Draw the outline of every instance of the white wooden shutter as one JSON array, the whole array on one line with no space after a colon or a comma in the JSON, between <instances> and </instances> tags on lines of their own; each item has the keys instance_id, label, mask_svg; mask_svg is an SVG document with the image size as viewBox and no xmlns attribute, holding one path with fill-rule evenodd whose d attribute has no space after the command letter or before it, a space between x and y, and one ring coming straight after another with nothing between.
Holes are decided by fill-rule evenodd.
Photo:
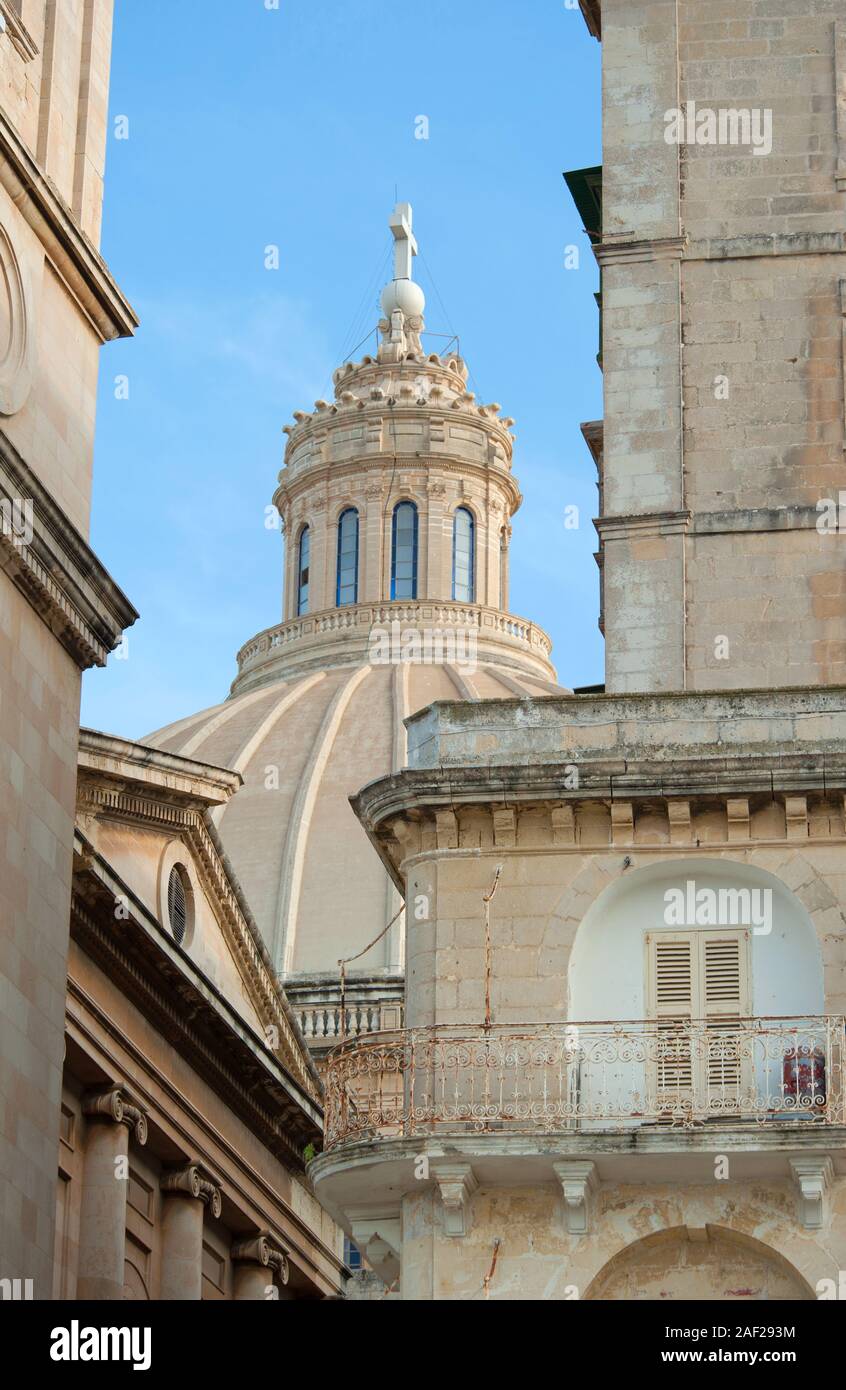
<instances>
[{"instance_id":1,"label":"white wooden shutter","mask_svg":"<svg viewBox=\"0 0 846 1390\"><path fill-rule=\"evenodd\" d=\"M656 1064L652 1071L659 1111L689 1106L709 1115L736 1109L747 1067L741 1054L739 1028L750 1012L749 983L749 932L744 930L649 933L647 937L647 994L649 1017L657 1023Z\"/></svg>"},{"instance_id":2,"label":"white wooden shutter","mask_svg":"<svg viewBox=\"0 0 846 1390\"><path fill-rule=\"evenodd\" d=\"M657 1021L656 1060L656 1083L661 1105L681 1102L689 1096L693 1082L692 1063L688 1024L695 1017L697 960L695 934L662 932L647 937L649 977L650 1016Z\"/></svg>"},{"instance_id":3,"label":"white wooden shutter","mask_svg":"<svg viewBox=\"0 0 846 1390\"><path fill-rule=\"evenodd\" d=\"M716 1113L737 1103L742 1076L743 1060L739 1030L743 1019L749 1015L748 980L748 932L733 931L724 933L704 933L700 935L699 951L702 994L702 1018L707 1022L705 1073L709 1109Z\"/></svg>"}]
</instances>

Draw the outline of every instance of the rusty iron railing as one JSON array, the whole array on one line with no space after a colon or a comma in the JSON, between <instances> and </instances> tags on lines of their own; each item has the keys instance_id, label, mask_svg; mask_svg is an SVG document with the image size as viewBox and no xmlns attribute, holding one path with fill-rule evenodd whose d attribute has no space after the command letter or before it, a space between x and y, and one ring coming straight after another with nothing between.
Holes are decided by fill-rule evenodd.
<instances>
[{"instance_id":1,"label":"rusty iron railing","mask_svg":"<svg viewBox=\"0 0 846 1390\"><path fill-rule=\"evenodd\" d=\"M400 1136L473 1133L540 1133L625 1131L640 1125L686 1128L745 1124L844 1124L844 1017L823 1017L675 1020L476 1027L443 1026L378 1033L349 1040L328 1054L325 1078L325 1146Z\"/></svg>"}]
</instances>

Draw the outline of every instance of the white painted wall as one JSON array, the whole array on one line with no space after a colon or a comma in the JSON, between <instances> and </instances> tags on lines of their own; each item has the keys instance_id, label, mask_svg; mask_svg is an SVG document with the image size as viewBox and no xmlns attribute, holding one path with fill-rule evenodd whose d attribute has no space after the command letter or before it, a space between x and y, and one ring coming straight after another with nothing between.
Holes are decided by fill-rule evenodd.
<instances>
[{"instance_id":1,"label":"white painted wall","mask_svg":"<svg viewBox=\"0 0 846 1390\"><path fill-rule=\"evenodd\" d=\"M821 950L812 924L800 901L772 874L726 859L704 861L674 860L625 873L593 904L578 932L571 957L568 1020L573 1023L580 1053L569 1082L580 1103L583 1129L602 1128L605 1122L598 1117L612 1112L633 1117L644 1111L644 1097L653 1094L657 1075L636 1041L631 1046L622 1038L603 1045L600 1032L578 1032L578 1023L643 1020L647 1017L646 934L691 929L665 920L665 893L670 887L685 890L689 879L699 888L755 888L771 890L772 924L768 934L750 932L752 1013L755 1018L819 1016L825 1012ZM812 1050L825 1039L820 1028L799 1029L793 1035L777 1024L754 1035L743 1071L743 1093L752 1110L779 1113L786 1106L782 1085L785 1054L795 1048ZM709 1092L709 1101L730 1105L729 1092ZM719 931L734 924L728 922L701 930ZM634 1117L622 1125L638 1126Z\"/></svg>"},{"instance_id":2,"label":"white painted wall","mask_svg":"<svg viewBox=\"0 0 846 1390\"><path fill-rule=\"evenodd\" d=\"M751 936L752 1007L754 1016L822 1015L824 1011L823 970L819 942L805 908L783 883L770 873L729 859L675 860L628 871L595 902L579 927L570 962L568 1019L577 1021L634 1020L646 1018L645 941L646 932L677 931L681 928L665 924L665 891L670 887L684 889L688 880L694 880L698 887L771 889L773 918L771 934Z\"/></svg>"}]
</instances>

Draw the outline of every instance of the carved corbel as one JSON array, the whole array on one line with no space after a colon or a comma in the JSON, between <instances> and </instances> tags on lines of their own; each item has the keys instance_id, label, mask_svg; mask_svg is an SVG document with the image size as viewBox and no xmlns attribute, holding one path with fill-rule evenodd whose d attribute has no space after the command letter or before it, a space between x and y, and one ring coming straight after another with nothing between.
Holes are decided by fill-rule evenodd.
<instances>
[{"instance_id":1,"label":"carved corbel","mask_svg":"<svg viewBox=\"0 0 846 1390\"><path fill-rule=\"evenodd\" d=\"M807 840L809 832L808 805L806 796L787 796L785 800L786 833L788 840Z\"/></svg>"},{"instance_id":2,"label":"carved corbel","mask_svg":"<svg viewBox=\"0 0 846 1390\"><path fill-rule=\"evenodd\" d=\"M447 1163L439 1162L430 1166L430 1171L438 1187L443 1207L444 1231L448 1237L463 1237L470 1229L471 1199L478 1186L472 1167L467 1163Z\"/></svg>"},{"instance_id":3,"label":"carved corbel","mask_svg":"<svg viewBox=\"0 0 846 1390\"><path fill-rule=\"evenodd\" d=\"M551 808L552 841L554 845L572 845L576 843L576 826L575 813L573 807L569 805L562 805Z\"/></svg>"},{"instance_id":4,"label":"carved corbel","mask_svg":"<svg viewBox=\"0 0 846 1390\"><path fill-rule=\"evenodd\" d=\"M455 812L447 809L435 812L437 843L438 849L453 849L458 848L458 821Z\"/></svg>"},{"instance_id":5,"label":"carved corbel","mask_svg":"<svg viewBox=\"0 0 846 1390\"><path fill-rule=\"evenodd\" d=\"M598 1184L596 1165L591 1162L559 1162L552 1165L561 1184L564 1202L565 1224L570 1235L584 1235L589 1233L594 1218L595 1200Z\"/></svg>"},{"instance_id":6,"label":"carved corbel","mask_svg":"<svg viewBox=\"0 0 846 1390\"><path fill-rule=\"evenodd\" d=\"M750 837L750 806L748 798L729 798L726 803L727 817L727 838L729 842L747 841Z\"/></svg>"},{"instance_id":7,"label":"carved corbel","mask_svg":"<svg viewBox=\"0 0 846 1390\"><path fill-rule=\"evenodd\" d=\"M691 803L687 800L673 800L667 802L667 809L671 844L692 844Z\"/></svg>"},{"instance_id":8,"label":"carved corbel","mask_svg":"<svg viewBox=\"0 0 846 1390\"><path fill-rule=\"evenodd\" d=\"M611 840L613 845L632 845L634 841L634 819L633 804L629 802L615 802L611 803L610 811L611 815Z\"/></svg>"},{"instance_id":9,"label":"carved corbel","mask_svg":"<svg viewBox=\"0 0 846 1390\"><path fill-rule=\"evenodd\" d=\"M234 1244L231 1249L231 1257L234 1262L249 1263L271 1269L284 1286L288 1283L290 1270L287 1257L278 1240L270 1232L263 1232L256 1236L247 1238Z\"/></svg>"},{"instance_id":10,"label":"carved corbel","mask_svg":"<svg viewBox=\"0 0 846 1390\"><path fill-rule=\"evenodd\" d=\"M821 1229L825 1224L828 1212L828 1193L831 1188L834 1172L831 1158L811 1159L791 1160L791 1168L794 1180L798 1188L798 1216L801 1223L807 1230Z\"/></svg>"},{"instance_id":11,"label":"carved corbel","mask_svg":"<svg viewBox=\"0 0 846 1390\"><path fill-rule=\"evenodd\" d=\"M108 1121L119 1124L125 1124L134 1134L136 1141L142 1146L146 1143L148 1132L146 1114L137 1106L131 1102L127 1093L122 1087L118 1086L104 1092L90 1093L83 1098L82 1111L89 1119Z\"/></svg>"}]
</instances>

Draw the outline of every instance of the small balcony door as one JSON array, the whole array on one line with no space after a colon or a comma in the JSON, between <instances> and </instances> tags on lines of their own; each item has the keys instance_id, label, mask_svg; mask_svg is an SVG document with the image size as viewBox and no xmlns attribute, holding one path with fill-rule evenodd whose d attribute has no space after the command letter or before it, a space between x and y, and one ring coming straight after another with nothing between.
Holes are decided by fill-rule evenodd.
<instances>
[{"instance_id":1,"label":"small balcony door","mask_svg":"<svg viewBox=\"0 0 846 1390\"><path fill-rule=\"evenodd\" d=\"M744 930L649 933L647 937L647 992L651 1028L649 1085L655 1099L657 1112L672 1121L691 1113L699 1119L741 1112L743 1095L752 1085L752 1058L746 1054L742 1029L751 1012L749 980L750 933Z\"/></svg>"}]
</instances>

